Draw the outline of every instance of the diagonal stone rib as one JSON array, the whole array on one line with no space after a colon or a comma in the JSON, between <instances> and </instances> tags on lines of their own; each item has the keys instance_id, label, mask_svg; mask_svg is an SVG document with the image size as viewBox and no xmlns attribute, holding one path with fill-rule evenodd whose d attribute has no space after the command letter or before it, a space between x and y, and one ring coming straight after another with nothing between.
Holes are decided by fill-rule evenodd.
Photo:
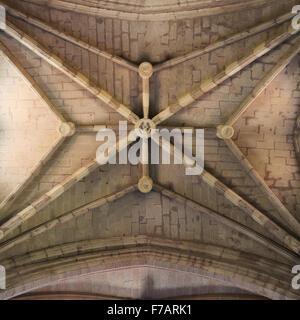
<instances>
[{"instance_id":1,"label":"diagonal stone rib","mask_svg":"<svg viewBox=\"0 0 300 320\"><path fill-rule=\"evenodd\" d=\"M9 6L1 1L0 3L6 10L10 15L19 18L28 23L37 27L58 37L74 44L95 54L129 69L133 71L138 72L138 67L134 64L128 61L123 58L113 55L83 41L65 33L48 24L45 23L40 20Z\"/></svg>"},{"instance_id":2,"label":"diagonal stone rib","mask_svg":"<svg viewBox=\"0 0 300 320\"><path fill-rule=\"evenodd\" d=\"M178 112L191 104L197 99L210 91L255 61L267 53L280 44L288 39L293 35L299 32L299 30L294 30L291 26L288 31L284 32L279 36L275 38L268 42L264 42L254 49L251 54L241 59L234 62L225 69L225 70L218 74L212 79L208 79L204 81L199 85L195 86L190 92L178 98L176 102L172 104L167 107L152 119L155 124L157 125L161 123L171 117Z\"/></svg>"},{"instance_id":3,"label":"diagonal stone rib","mask_svg":"<svg viewBox=\"0 0 300 320\"><path fill-rule=\"evenodd\" d=\"M100 88L89 80L87 77L80 72L74 69L70 66L64 61L54 54L49 51L45 48L39 43L28 35L19 29L10 22L7 22L6 29L3 31L28 48L33 52L39 56L65 74L71 79L90 92L96 97L117 112L121 114L124 118L133 123L136 124L139 118L135 113L130 110L130 108L119 102L106 91Z\"/></svg>"},{"instance_id":4,"label":"diagonal stone rib","mask_svg":"<svg viewBox=\"0 0 300 320\"><path fill-rule=\"evenodd\" d=\"M268 217L261 212L232 190L212 175L205 170L204 169L202 176L202 181L209 185L211 187L216 189L219 193L223 194L226 199L249 215L253 220L264 228L264 229L272 234L279 240L283 243L290 249L299 255L300 255L300 242L286 231L279 226Z\"/></svg>"},{"instance_id":5,"label":"diagonal stone rib","mask_svg":"<svg viewBox=\"0 0 300 320\"><path fill-rule=\"evenodd\" d=\"M66 137L60 136L54 143L49 150L44 155L40 161L32 168L28 175L26 179L13 190L0 204L0 212L2 213L7 212L15 201L27 187L34 179L40 172L44 165L52 158L55 153L63 143L65 141ZM0 232L0 240L1 238L1 230Z\"/></svg>"},{"instance_id":6,"label":"diagonal stone rib","mask_svg":"<svg viewBox=\"0 0 300 320\"><path fill-rule=\"evenodd\" d=\"M39 212L49 204L55 200L61 195L68 190L77 183L77 182L86 177L98 167L101 166L95 159L88 164L84 166L65 179L62 183L58 184L24 209L16 214L12 217L6 222L0 226L0 240L9 233L11 232L21 225L27 220ZM132 142L128 142L127 136L116 143L115 148L119 151L127 147L129 143L134 143Z\"/></svg>"},{"instance_id":7,"label":"diagonal stone rib","mask_svg":"<svg viewBox=\"0 0 300 320\"><path fill-rule=\"evenodd\" d=\"M2 225L0 227L0 239L2 238L25 222L27 220L38 213L41 210L49 204L56 199L79 181L85 177L100 165L94 160L87 165L78 170L62 182L54 187L49 191L43 195L38 199L21 211L15 215Z\"/></svg>"},{"instance_id":8,"label":"diagonal stone rib","mask_svg":"<svg viewBox=\"0 0 300 320\"><path fill-rule=\"evenodd\" d=\"M50 230L55 227L71 220L89 212L94 209L102 206L107 203L109 203L121 198L137 189L137 185L133 185L113 194L108 195L98 199L80 207L62 215L56 218L46 222L18 236L6 242L0 246L0 254L11 248L25 241L33 238L45 232Z\"/></svg>"},{"instance_id":9,"label":"diagonal stone rib","mask_svg":"<svg viewBox=\"0 0 300 320\"><path fill-rule=\"evenodd\" d=\"M154 72L160 71L174 66L189 60L200 56L210 52L228 45L255 35L259 33L279 25L291 19L295 15L291 13L288 13L254 27L240 33L234 35L224 40L211 44L204 48L193 51L183 55L183 56L173 58L162 63L158 64L154 66Z\"/></svg>"},{"instance_id":10,"label":"diagonal stone rib","mask_svg":"<svg viewBox=\"0 0 300 320\"><path fill-rule=\"evenodd\" d=\"M269 85L286 67L299 52L300 50L300 41L298 41L279 61L256 86L253 90L241 104L235 112L231 116L227 121L225 125L232 126L242 115L256 99Z\"/></svg>"},{"instance_id":11,"label":"diagonal stone rib","mask_svg":"<svg viewBox=\"0 0 300 320\"><path fill-rule=\"evenodd\" d=\"M269 239L255 231L241 224L230 218L223 215L200 204L188 198L157 184L153 184L153 189L165 196L175 200L191 208L208 215L217 221L245 235L277 253L290 260L295 261L295 258L300 259L294 253L283 247L279 245L275 242Z\"/></svg>"},{"instance_id":12,"label":"diagonal stone rib","mask_svg":"<svg viewBox=\"0 0 300 320\"><path fill-rule=\"evenodd\" d=\"M202 181L220 193L228 200L234 205L241 209L248 215L257 223L263 227L264 229L272 234L279 240L283 243L290 249L299 255L300 255L300 242L286 231L279 226L269 218L240 196L204 169L201 176ZM181 150L177 149L174 145L170 143L171 148L171 152L174 156L178 157L182 157L187 160L189 160L184 162L193 163L193 166L198 166L197 162L189 157L188 155L183 154ZM168 142L162 137L162 148L165 148ZM160 143L156 140L153 140L157 143ZM168 152L168 149L165 150Z\"/></svg>"},{"instance_id":13,"label":"diagonal stone rib","mask_svg":"<svg viewBox=\"0 0 300 320\"><path fill-rule=\"evenodd\" d=\"M17 70L18 70L21 75L23 79L30 88L43 100L51 111L60 122L66 122L66 121L63 116L58 110L56 106L54 104L48 97L45 93L39 86L32 76L25 70L18 60L2 42L0 40L0 49L4 54L4 56L9 63Z\"/></svg>"},{"instance_id":14,"label":"diagonal stone rib","mask_svg":"<svg viewBox=\"0 0 300 320\"><path fill-rule=\"evenodd\" d=\"M281 202L278 198L273 192L267 185L263 179L247 159L235 143L235 142L230 139L224 140L226 144L233 154L239 161L246 171L256 184L264 192L268 199L272 202L275 209L277 209L283 219L289 224L290 228L300 235L300 224L297 220Z\"/></svg>"}]
</instances>

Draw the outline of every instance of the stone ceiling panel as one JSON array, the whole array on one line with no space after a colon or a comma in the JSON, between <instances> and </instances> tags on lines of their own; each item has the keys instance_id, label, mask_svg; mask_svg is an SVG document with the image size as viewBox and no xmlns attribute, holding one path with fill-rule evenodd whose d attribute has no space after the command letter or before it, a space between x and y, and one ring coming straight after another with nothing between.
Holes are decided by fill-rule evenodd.
<instances>
[{"instance_id":1,"label":"stone ceiling panel","mask_svg":"<svg viewBox=\"0 0 300 320\"><path fill-rule=\"evenodd\" d=\"M57 130L58 122L48 109L46 104L29 86L24 80L22 74L10 64L9 64L4 55L0 55L0 111L1 115L0 126L1 139L0 194L0 200L2 200L20 184L25 180L30 173L30 170L39 162L50 147L59 137ZM34 62L39 65L39 61Z\"/></svg>"},{"instance_id":2,"label":"stone ceiling panel","mask_svg":"<svg viewBox=\"0 0 300 320\"><path fill-rule=\"evenodd\" d=\"M279 2L262 0L209 2L205 1L178 3L170 0L161 7L151 7L153 18L149 19L150 10L148 0L138 5L133 0L128 7L134 7L130 15L124 8L124 1L90 1L79 7L73 4L83 4L80 0L66 1L8 1L8 22L6 31L0 33L0 39L8 48L34 83L34 87L48 103L61 122L54 123L36 98L24 89L19 78L0 60L0 111L4 116L0 145L7 170L1 167L0 186L4 185L0 199L22 178L42 152L58 134L59 127L62 145L56 146L52 156L35 171L19 193L13 194L11 207L0 210L0 261L9 268L9 286L23 286L32 277L46 277L48 273L73 272L73 267L98 261L99 265L118 259L126 265L139 258L142 253L168 260L175 248L188 251L197 246L206 253L181 260L198 259L205 270L218 270L223 278L230 274L236 287L242 276L246 288L255 288L254 292L270 297L296 297L290 286L290 265L298 263L300 251L299 230L299 167L295 159L294 134L299 108L299 35L290 28L290 8L296 1ZM200 176L186 176L184 166L110 165L99 166L95 158L99 144L96 140L97 125L108 127L125 118L138 128L150 112L151 126L192 126L205 128L205 169ZM142 280L152 272L147 269L136 288L118 281L117 270L107 274L116 277L115 287L122 291L126 285L130 296L155 293L149 284L143 292ZM138 64L143 61L152 62L154 73L150 80ZM227 290L210 280L206 282L202 278L202 290ZM90 292L90 280L64 284L66 288L78 285ZM148 180L151 192L145 194L140 182ZM55 269L56 259L67 259L61 270ZM180 284L177 292L171 285L161 296L169 292L178 295L182 288ZM27 270L19 280L15 275L21 267ZM29 272L40 263L43 267L34 275ZM15 126L21 129L24 124L25 130L14 137ZM168 6L170 19L161 19ZM119 19L114 19L111 12L120 12ZM26 158L28 144L33 157ZM192 7L194 15L184 16ZM20 88L16 93L13 87L16 83ZM108 290L100 294L116 294ZM228 7L236 9L229 14ZM217 4L223 8L213 8Z\"/></svg>"}]
</instances>

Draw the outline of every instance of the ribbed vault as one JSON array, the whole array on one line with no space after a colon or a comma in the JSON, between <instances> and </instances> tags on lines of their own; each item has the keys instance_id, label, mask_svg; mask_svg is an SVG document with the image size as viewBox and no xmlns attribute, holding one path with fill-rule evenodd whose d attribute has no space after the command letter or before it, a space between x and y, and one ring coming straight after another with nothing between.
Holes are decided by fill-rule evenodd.
<instances>
[{"instance_id":1,"label":"ribbed vault","mask_svg":"<svg viewBox=\"0 0 300 320\"><path fill-rule=\"evenodd\" d=\"M287 1L280 5L270 1L189 1L182 4L170 0L165 7L150 5L147 1L124 10L124 2L70 1L0 1L7 11L7 28L0 33L1 58L0 63L1 112L11 124L2 127L4 151L9 149L14 159L14 140L7 138L10 131L20 139L24 131L24 144L18 143L16 156L33 159L21 165L20 157L16 164L0 157L2 173L0 182L4 187L0 194L0 263L7 268L8 288L0 296L8 299L78 275L130 266L151 266L194 273L217 281L223 281L249 293L273 299L299 299L299 293L291 288L291 267L299 263L300 245L299 143L299 59L300 43L298 31L291 28L291 7L297 1ZM115 129L119 120L128 120L129 128L143 126L145 122L155 127L205 128L205 168L200 176L185 176L184 167L143 164L139 167L128 165L99 165L95 158L98 145L94 134L101 128ZM128 139L122 139L115 145L119 151L128 147ZM142 156L148 158L148 150L143 143ZM12 94L16 82L19 86L18 95ZM173 146L170 153L181 154ZM31 138L38 145L34 148L31 144ZM12 174L3 174L9 169Z\"/></svg>"}]
</instances>

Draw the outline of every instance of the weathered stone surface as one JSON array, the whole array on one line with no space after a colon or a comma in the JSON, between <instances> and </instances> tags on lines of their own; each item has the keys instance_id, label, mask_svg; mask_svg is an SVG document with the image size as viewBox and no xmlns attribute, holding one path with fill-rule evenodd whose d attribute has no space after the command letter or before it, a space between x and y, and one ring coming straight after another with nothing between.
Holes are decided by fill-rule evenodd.
<instances>
[{"instance_id":1,"label":"weathered stone surface","mask_svg":"<svg viewBox=\"0 0 300 320\"><path fill-rule=\"evenodd\" d=\"M8 19L33 39L63 66L70 65L71 79L15 40L1 33L0 39L18 59L23 67L71 125L62 127L51 115L42 100L24 86L20 75L0 58L0 200L4 198L22 182L62 133L66 139L46 164L42 162L29 186L17 197L8 212L0 211L0 239L2 222L20 213L16 222L21 226L5 236L0 245L0 261L10 261L19 255L26 255L26 261L44 261L46 257L55 259L61 254L67 256L95 245L91 242L84 247L73 247L76 242L103 239L103 247L113 244L112 236L124 239L123 246L137 247L138 242L129 238L141 235L158 236L164 244L170 239L176 240L178 251L182 246L179 241L190 241L191 248L195 244L220 246L225 250L232 248L240 257L233 254L233 261L253 260L253 269L260 268L264 258L288 265L298 261L289 249L298 250L298 244L288 233L292 231L284 216L287 209L295 219L300 220L300 179L293 134L299 114L299 54L255 100L245 100L274 66L296 43L299 36L293 36L257 60L257 54L268 50L264 45L283 34L288 35L290 22L274 23L274 18L284 15L294 2L274 4L270 6L197 17L186 16L181 19L165 19L158 21L135 21L131 19L94 16L77 12L57 10L50 6L42 7L35 1L7 1L11 6L38 19L82 42L81 46L15 17ZM197 176L185 176L184 166L168 165L150 166L150 171L129 165L104 165L90 174L85 166L95 159L96 150L100 144L94 137L98 125L112 125L131 115L127 106L143 120L143 103L149 110L149 121L155 125L150 119L168 106L162 126L190 126L208 128L205 132L205 169L217 178L203 180ZM217 220L197 207L195 202L260 234L266 239L265 244ZM183 57L181 62L155 72L157 66L169 58L178 57L219 42L218 46L191 58ZM255 33L226 45L225 39L262 23L268 23L263 32ZM223 131L225 123L243 101L250 104L233 126L233 130ZM162 192L152 191L152 181L185 197L182 204ZM140 63L148 61L154 66L140 76L150 78L150 97L137 71ZM142 192L136 191L116 201L106 196L119 192L132 184ZM287 289L287 296L294 296L289 290L290 273L284 270L278 287ZM229 149L225 141L231 137L242 152L237 159ZM263 284L270 292L269 297L280 297L274 288L273 279ZM103 282L111 282L111 276L123 286L122 276L112 271ZM3 245L14 241L24 233L31 235L16 244L3 250ZM272 193L260 192L258 174ZM101 206L88 209L84 205L102 198ZM273 250L264 245L270 241L279 245L281 250ZM278 232L271 221L277 222L288 234ZM117 56L130 60L128 64L116 63ZM89 46L110 53L107 57L99 54ZM226 288L226 292L235 292L239 282L232 281L233 290ZM90 290L90 280L77 286ZM236 279L231 271L222 266L224 273ZM66 265L60 271L77 273ZM210 281L205 285L222 290L215 283ZM115 295L115 291L106 290L99 293ZM244 156L253 167L242 164ZM80 215L73 214L80 207L84 207ZM83 125L88 125L94 129L84 131ZM50 291L58 288L54 285L43 290ZM168 263L173 266L175 257L170 257ZM40 281L36 273L30 280ZM140 285L137 296L143 297ZM256 60L250 64L246 57ZM120 258L119 267L126 262ZM75 132L77 125L83 129ZM276 271L281 274L279 263ZM124 289L120 295L127 296ZM298 233L292 235L299 239Z\"/></svg>"}]
</instances>

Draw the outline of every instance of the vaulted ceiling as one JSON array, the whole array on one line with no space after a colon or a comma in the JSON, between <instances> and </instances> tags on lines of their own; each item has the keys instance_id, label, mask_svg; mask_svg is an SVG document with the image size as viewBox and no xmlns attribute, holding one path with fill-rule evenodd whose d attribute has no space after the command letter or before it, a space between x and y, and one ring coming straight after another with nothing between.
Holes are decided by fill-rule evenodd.
<instances>
[{"instance_id":1,"label":"vaulted ceiling","mask_svg":"<svg viewBox=\"0 0 300 320\"><path fill-rule=\"evenodd\" d=\"M214 295L243 298L300 299L300 292L291 288L291 268L300 262L300 123L299 119L300 79L299 57L300 43L298 31L291 28L291 9L298 1L247 0L199 1L161 1L0 0L7 12L7 27L0 34L0 264L6 267L8 288L0 293L0 299L43 297L96 298L110 297L127 298L210 297ZM154 127L205 128L205 169L200 176L186 176L184 165L101 165L95 160L97 147L96 134L100 128L116 128L120 119L138 127L146 117ZM118 148L127 148L127 142L119 141Z\"/></svg>"}]
</instances>

